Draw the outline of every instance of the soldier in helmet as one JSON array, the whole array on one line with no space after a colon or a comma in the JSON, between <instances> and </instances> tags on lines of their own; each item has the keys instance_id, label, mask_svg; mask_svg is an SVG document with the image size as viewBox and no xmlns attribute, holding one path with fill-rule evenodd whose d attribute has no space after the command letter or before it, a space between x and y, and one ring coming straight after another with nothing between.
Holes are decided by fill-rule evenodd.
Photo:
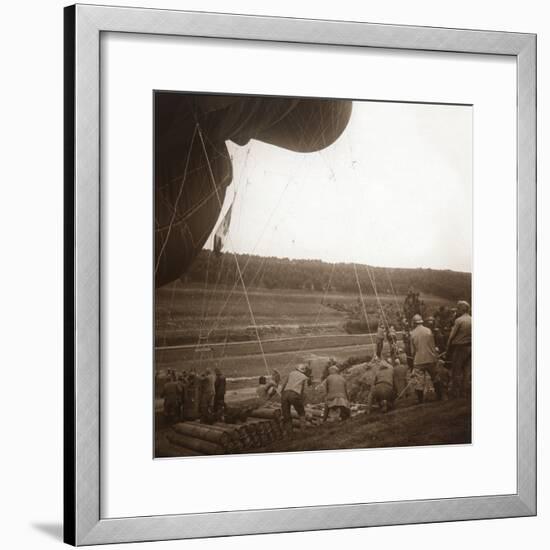
<instances>
[{"instance_id":1,"label":"soldier in helmet","mask_svg":"<svg viewBox=\"0 0 550 550\"><path fill-rule=\"evenodd\" d=\"M437 368L438 356L435 344L434 336L431 330L423 325L424 321L418 313L413 316L413 322L415 326L414 330L410 333L411 341L412 354L414 358L414 368L421 373L428 373L433 384L436 395L440 395L439 388L439 382L437 378Z\"/></svg>"},{"instance_id":2,"label":"soldier in helmet","mask_svg":"<svg viewBox=\"0 0 550 550\"><path fill-rule=\"evenodd\" d=\"M439 327L437 320L434 316L427 317L425 325L431 330L434 336L434 339L437 351L441 353L445 350L446 341Z\"/></svg>"},{"instance_id":3,"label":"soldier in helmet","mask_svg":"<svg viewBox=\"0 0 550 550\"><path fill-rule=\"evenodd\" d=\"M471 378L471 333L472 319L470 315L470 305L465 301L459 301L457 304L457 317L454 322L447 344L447 350L451 350L452 362L452 393L454 397L463 397L470 390Z\"/></svg>"},{"instance_id":4,"label":"soldier in helmet","mask_svg":"<svg viewBox=\"0 0 550 550\"><path fill-rule=\"evenodd\" d=\"M435 319L433 316L429 316L426 318L425 325L425 326L431 330L433 334L433 332L435 327Z\"/></svg>"}]
</instances>

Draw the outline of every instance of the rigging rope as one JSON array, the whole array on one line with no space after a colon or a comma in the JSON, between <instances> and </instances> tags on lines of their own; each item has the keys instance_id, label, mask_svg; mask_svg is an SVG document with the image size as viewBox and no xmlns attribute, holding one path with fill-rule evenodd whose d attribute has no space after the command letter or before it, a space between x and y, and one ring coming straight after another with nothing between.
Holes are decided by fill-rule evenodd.
<instances>
[{"instance_id":1,"label":"rigging rope","mask_svg":"<svg viewBox=\"0 0 550 550\"><path fill-rule=\"evenodd\" d=\"M166 236L160 250L155 267L155 274L156 276L159 267L160 261L164 252L166 246L168 242L171 232L177 213L177 208L183 192L188 170L191 154L195 138L197 132L197 128L195 127L189 147L184 168L184 172L180 187L178 191L174 205L174 209L167 232Z\"/></svg>"},{"instance_id":2,"label":"rigging rope","mask_svg":"<svg viewBox=\"0 0 550 550\"><path fill-rule=\"evenodd\" d=\"M285 186L275 206L263 228L244 266L242 271L244 275L255 251L262 239L268 227L280 204L285 193L289 186L291 180L289 180ZM234 283L214 322L212 328L208 331L207 338L208 339L212 333L217 327L224 311L230 300L232 295L239 283L238 278ZM265 256L254 278L255 279L263 268L267 258Z\"/></svg>"},{"instance_id":3,"label":"rigging rope","mask_svg":"<svg viewBox=\"0 0 550 550\"><path fill-rule=\"evenodd\" d=\"M209 254L207 260L205 282L203 293L202 307L201 318L199 328L199 335L197 343L198 347L201 343L202 331L203 327L205 312L206 299L208 282L209 271L209 267L211 254ZM200 364L202 364L202 352L201 350L200 359Z\"/></svg>"},{"instance_id":4,"label":"rigging rope","mask_svg":"<svg viewBox=\"0 0 550 550\"><path fill-rule=\"evenodd\" d=\"M251 305L246 287L240 266L236 253L235 253L230 234L228 234L227 237L229 241L236 264L236 266L248 307L258 342L262 357L266 370L269 376L270 371L265 354L253 311ZM198 133L206 160L211 181L216 191L216 196L221 210L223 206L218 190L208 155L204 141L201 128L198 122L195 127Z\"/></svg>"},{"instance_id":5,"label":"rigging rope","mask_svg":"<svg viewBox=\"0 0 550 550\"><path fill-rule=\"evenodd\" d=\"M210 296L208 302L206 313L206 318L207 320L209 315L216 291L217 291L223 270L223 266L225 258L223 255L220 262L219 262L217 279L213 288L211 291Z\"/></svg>"},{"instance_id":6,"label":"rigging rope","mask_svg":"<svg viewBox=\"0 0 550 550\"><path fill-rule=\"evenodd\" d=\"M321 313L323 309L325 300L329 290L331 286L332 280L336 265L336 262L334 262L330 273L329 280L325 288L325 291L318 310L313 326L314 329L317 328ZM308 341L311 339L311 335L305 338L300 348L296 351L294 353L290 360L286 363L285 368L285 372L288 367L298 356L303 350Z\"/></svg>"},{"instance_id":7,"label":"rigging rope","mask_svg":"<svg viewBox=\"0 0 550 550\"><path fill-rule=\"evenodd\" d=\"M367 325L367 329L370 336L371 345L375 345L374 338L370 325L362 291L358 274L356 262L353 262L354 271L357 284L359 292L361 304ZM350 156L350 164L353 168L354 159L353 161L353 153L350 140L348 135L348 144ZM366 265L368 275L370 280L370 274L368 270L368 265ZM358 180L354 170L354 180ZM375 290L375 296L376 294L376 288ZM371 282L372 285L372 279Z\"/></svg>"},{"instance_id":8,"label":"rigging rope","mask_svg":"<svg viewBox=\"0 0 550 550\"><path fill-rule=\"evenodd\" d=\"M394 288L389 272L388 268L385 268L386 274L387 277L390 284L390 288L392 292L395 304L400 314L402 319L404 318L404 311L403 307L399 305L397 298L397 295L394 289Z\"/></svg>"},{"instance_id":9,"label":"rigging rope","mask_svg":"<svg viewBox=\"0 0 550 550\"><path fill-rule=\"evenodd\" d=\"M169 331L169 321L172 313L175 294L176 287L179 281L175 281L172 286L171 296L169 305L168 310L168 315L163 335L163 345L166 349L167 339L167 335ZM165 356L165 349L162 349L159 356L159 364L162 364L163 360Z\"/></svg>"},{"instance_id":10,"label":"rigging rope","mask_svg":"<svg viewBox=\"0 0 550 550\"><path fill-rule=\"evenodd\" d=\"M367 325L367 329L371 340L371 345L375 345L373 333L372 334L365 305L361 287L358 275L356 263L353 263L356 280L358 286L361 304L366 321Z\"/></svg>"},{"instance_id":11,"label":"rigging rope","mask_svg":"<svg viewBox=\"0 0 550 550\"><path fill-rule=\"evenodd\" d=\"M236 278L234 283L221 307L219 312L212 326L208 332L206 337L207 342L213 332L217 329L220 324L221 319L223 313L229 302L231 298L233 293L240 282L239 278ZM260 271L262 270L267 258L264 258L261 264L253 278L252 281L254 281ZM246 272L246 269L250 262L250 256L242 269L243 276Z\"/></svg>"},{"instance_id":12,"label":"rigging rope","mask_svg":"<svg viewBox=\"0 0 550 550\"><path fill-rule=\"evenodd\" d=\"M377 290L374 272L371 273L370 269L368 265L365 266L375 294L376 299L382 316L385 326L389 328L389 324L386 316L380 299Z\"/></svg>"}]
</instances>

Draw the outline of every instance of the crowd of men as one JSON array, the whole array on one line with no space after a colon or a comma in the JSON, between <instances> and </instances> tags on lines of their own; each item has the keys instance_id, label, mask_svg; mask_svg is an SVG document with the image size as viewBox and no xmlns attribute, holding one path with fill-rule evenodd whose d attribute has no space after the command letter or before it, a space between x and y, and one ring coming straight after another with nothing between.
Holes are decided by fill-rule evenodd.
<instances>
[{"instance_id":1,"label":"crowd of men","mask_svg":"<svg viewBox=\"0 0 550 550\"><path fill-rule=\"evenodd\" d=\"M425 320L420 313L413 314L410 322L404 318L402 324L402 349L399 345L397 333L393 325L386 326L381 318L376 336L376 352L368 366L365 378L368 382L367 413L375 403L383 413L394 407L395 401L414 392L419 403L423 403L429 381L438 400L469 396L471 389L471 330L472 322L469 303L460 300L456 307L456 313L452 318L444 308ZM213 372L208 368L201 374L170 371L161 393L164 400L164 414L171 422L188 418L200 418L201 422L211 423L229 417L229 409L225 403L226 379L220 369L216 368ZM262 407L279 395L284 425L292 432L292 409L296 414L301 428L305 426L305 398L306 388L314 383L310 365L299 364L282 379L278 372L274 371L271 376L260 376L256 392L257 398L252 408ZM345 420L350 417L351 402L347 380L335 360L330 360L315 390L325 393L325 406L323 420L334 419ZM389 351L384 352L384 344L387 339Z\"/></svg>"},{"instance_id":2,"label":"crowd of men","mask_svg":"<svg viewBox=\"0 0 550 550\"><path fill-rule=\"evenodd\" d=\"M441 308L436 315L428 317L425 322L419 314L415 314L412 319L413 329L406 324L403 331L403 338L404 350L409 367L424 376L428 374L432 382L436 394L440 395L445 391L448 384L446 380L449 379L451 393L453 397L463 397L469 394L471 385L471 338L472 320L470 312L470 305L465 301L458 301L455 313L448 314L448 310ZM443 380L439 380L435 370L440 363L445 369L442 376Z\"/></svg>"},{"instance_id":3,"label":"crowd of men","mask_svg":"<svg viewBox=\"0 0 550 550\"><path fill-rule=\"evenodd\" d=\"M403 321L403 349L399 348L397 334L393 326L386 327L380 321L376 344L376 354L367 367L366 377L368 384L367 413L376 403L383 413L394 407L395 401L413 391L419 403L423 403L429 381L438 400L469 396L471 389L471 329L472 323L469 304L464 301L458 301L455 314L446 337L439 324L444 317L444 309L438 315L424 320L418 312L413 315L411 321L414 326L410 328L407 320ZM343 421L350 417L350 400L347 380L334 360L328 364L321 383L315 389L325 392L325 406L324 421L332 414ZM312 384L305 365L298 365L288 376L281 387L281 400L284 423L291 423L291 408L295 410L301 425L305 424L304 394L306 386ZM385 339L389 345L389 352L383 353Z\"/></svg>"},{"instance_id":4,"label":"crowd of men","mask_svg":"<svg viewBox=\"0 0 550 550\"><path fill-rule=\"evenodd\" d=\"M203 373L189 372L184 371L178 374L171 369L168 373L168 379L164 384L160 395L164 400L164 414L169 422L173 422L185 419L200 418L201 422L210 423L222 419L225 409L226 378L218 367L213 372L207 368Z\"/></svg>"}]
</instances>

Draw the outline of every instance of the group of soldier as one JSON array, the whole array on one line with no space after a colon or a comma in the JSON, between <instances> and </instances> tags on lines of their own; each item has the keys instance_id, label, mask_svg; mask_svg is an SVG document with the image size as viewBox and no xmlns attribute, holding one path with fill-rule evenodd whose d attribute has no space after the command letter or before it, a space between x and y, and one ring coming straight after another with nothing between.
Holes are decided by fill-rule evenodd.
<instances>
[{"instance_id":1,"label":"group of soldier","mask_svg":"<svg viewBox=\"0 0 550 550\"><path fill-rule=\"evenodd\" d=\"M367 414L375 403L383 413L392 408L396 400L413 391L419 403L423 403L430 382L437 400L469 396L471 389L471 317L469 304L464 301L458 301L454 318L447 314L447 310L441 309L436 316L427 318L426 323L419 313L413 314L410 327L407 320L403 319L403 349L398 346L397 332L393 326L385 326L381 320L377 334L376 353L365 369L360 381L367 389ZM350 415L350 399L348 382L335 361L331 360L326 366L321 383L315 389L325 393L325 407L324 420L334 413L336 418L346 420ZM304 401L304 389L311 384L306 365L298 365L289 375L281 387L281 398L283 418L288 423L291 419L291 408L295 409L301 423L305 422ZM389 343L389 351L384 352L384 340ZM451 318L450 328L441 326Z\"/></svg>"},{"instance_id":2,"label":"group of soldier","mask_svg":"<svg viewBox=\"0 0 550 550\"><path fill-rule=\"evenodd\" d=\"M164 400L164 415L170 423L188 418L200 418L201 422L210 423L223 418L225 406L226 378L218 367L212 372L208 367L202 374L184 371L178 374L171 369L167 374L168 378L161 391L161 396Z\"/></svg>"},{"instance_id":3,"label":"group of soldier","mask_svg":"<svg viewBox=\"0 0 550 550\"><path fill-rule=\"evenodd\" d=\"M378 401L384 410L393 406L394 401L409 390L414 391L419 402L423 402L427 390L430 384L438 400L469 396L471 389L471 332L472 322L469 304L465 301L459 301L454 312L441 307L436 314L424 320L420 313L413 313L410 324L407 319L403 319L403 349L398 348L397 340L390 327L380 330L377 339L377 360L380 364L378 377L374 381L373 390L369 396L369 407L373 401ZM386 357L382 357L384 338L389 342L389 352Z\"/></svg>"},{"instance_id":4,"label":"group of soldier","mask_svg":"<svg viewBox=\"0 0 550 550\"><path fill-rule=\"evenodd\" d=\"M364 379L368 381L367 413L374 403L384 412L394 407L395 401L411 391L415 393L419 404L423 402L429 383L433 388L436 398L440 400L469 396L471 385L471 330L472 322L469 303L459 300L455 312L442 308L433 316L424 319L420 313L414 313L410 319L402 319L402 348L398 341L398 335L393 325L385 324L381 315L376 338L376 353L366 368ZM202 374L169 371L167 380L162 390L165 416L172 421L187 418L199 418L203 422L211 423L228 416L228 408L225 403L226 379L218 367L212 372L208 367ZM278 372L259 378L256 407L262 407L276 396L280 396L281 408L284 424L292 431L292 408L296 413L301 425L305 425L305 389L313 384L312 372L309 365L299 364L282 380ZM346 378L335 361L331 360L326 366L320 382L315 389L325 394L325 409L323 420L328 420L329 416L345 420L350 417L351 402ZM384 344L387 339L389 350L384 352Z\"/></svg>"},{"instance_id":5,"label":"group of soldier","mask_svg":"<svg viewBox=\"0 0 550 550\"><path fill-rule=\"evenodd\" d=\"M292 408L296 413L300 428L306 427L305 410L305 398L306 388L313 385L313 377L310 365L304 364L299 364L290 371L279 384L278 373L273 377L260 377L257 392L260 406L263 406L280 392L281 409L283 424L287 432L291 432L293 428L292 417ZM326 421L331 413L338 413L340 419L344 420L350 417L350 401L348 393L347 383L335 362L331 360L323 374L321 382L315 387L315 391L323 391L325 395L325 405L323 421Z\"/></svg>"},{"instance_id":6,"label":"group of soldier","mask_svg":"<svg viewBox=\"0 0 550 550\"><path fill-rule=\"evenodd\" d=\"M427 318L425 323L420 314L415 314L412 318L413 329L406 324L403 331L403 345L407 363L412 372L417 372L420 382L428 375L433 385L436 395L445 397L449 389L451 397L463 397L469 394L471 386L471 340L472 320L470 312L470 305L465 301L458 301L455 311L450 312L444 308L440 308L436 315Z\"/></svg>"}]
</instances>

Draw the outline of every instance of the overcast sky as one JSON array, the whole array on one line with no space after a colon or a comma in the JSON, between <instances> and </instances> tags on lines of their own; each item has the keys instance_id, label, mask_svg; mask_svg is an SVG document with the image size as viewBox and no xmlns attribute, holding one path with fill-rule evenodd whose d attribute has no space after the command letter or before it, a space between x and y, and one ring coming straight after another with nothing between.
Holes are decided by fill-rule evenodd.
<instances>
[{"instance_id":1,"label":"overcast sky","mask_svg":"<svg viewBox=\"0 0 550 550\"><path fill-rule=\"evenodd\" d=\"M472 253L472 108L465 106L427 105L354 101L349 126L335 143L321 152L301 154L253 140L243 148L228 142L234 165L234 179L226 196L224 212L235 197L229 236L225 249L245 253L281 257L319 259L329 262L353 262L386 267L427 267L471 271Z\"/></svg>"}]
</instances>

